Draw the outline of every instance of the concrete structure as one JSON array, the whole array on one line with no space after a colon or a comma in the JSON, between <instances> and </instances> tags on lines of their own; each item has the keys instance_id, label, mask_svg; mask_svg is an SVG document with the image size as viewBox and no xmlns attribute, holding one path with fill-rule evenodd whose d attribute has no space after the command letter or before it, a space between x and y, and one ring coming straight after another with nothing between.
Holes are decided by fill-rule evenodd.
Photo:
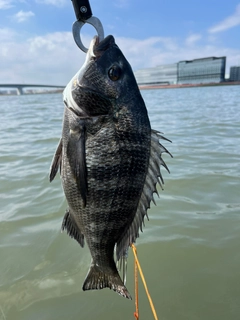
<instances>
[{"instance_id":1,"label":"concrete structure","mask_svg":"<svg viewBox=\"0 0 240 320\"><path fill-rule=\"evenodd\" d=\"M161 65L154 68L150 68L138 70L134 72L138 85L157 85L180 84L196 84L215 83L219 83L225 81L226 56L223 57L210 57L198 59L181 61L175 64ZM236 74L235 70L233 73Z\"/></svg>"},{"instance_id":2,"label":"concrete structure","mask_svg":"<svg viewBox=\"0 0 240 320\"><path fill-rule=\"evenodd\" d=\"M226 57L210 57L206 58L182 61L178 62L178 83L180 84L213 83L217 83L221 82L225 80Z\"/></svg>"},{"instance_id":3,"label":"concrete structure","mask_svg":"<svg viewBox=\"0 0 240 320\"><path fill-rule=\"evenodd\" d=\"M145 85L166 84L176 84L177 82L177 64L175 63L176 64L161 65L154 68L150 68L138 70L134 73L136 79L138 84L141 85Z\"/></svg>"},{"instance_id":4,"label":"concrete structure","mask_svg":"<svg viewBox=\"0 0 240 320\"><path fill-rule=\"evenodd\" d=\"M0 84L0 89L3 88L16 88L18 96L24 94L24 88L56 88L63 89L64 87L65 86L45 85L23 84Z\"/></svg>"},{"instance_id":5,"label":"concrete structure","mask_svg":"<svg viewBox=\"0 0 240 320\"><path fill-rule=\"evenodd\" d=\"M229 80L232 81L240 81L240 66L233 66L231 67L230 68L230 75Z\"/></svg>"}]
</instances>

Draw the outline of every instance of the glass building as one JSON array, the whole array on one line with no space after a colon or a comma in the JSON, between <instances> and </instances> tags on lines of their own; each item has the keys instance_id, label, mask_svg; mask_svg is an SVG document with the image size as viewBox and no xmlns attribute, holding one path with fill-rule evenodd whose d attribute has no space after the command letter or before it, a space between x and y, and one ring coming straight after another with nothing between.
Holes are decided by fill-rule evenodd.
<instances>
[{"instance_id":1,"label":"glass building","mask_svg":"<svg viewBox=\"0 0 240 320\"><path fill-rule=\"evenodd\" d=\"M225 80L226 57L207 57L209 58L204 58L187 61L180 61L178 64L178 83L180 84L213 83L217 83L221 82Z\"/></svg>"},{"instance_id":2,"label":"glass building","mask_svg":"<svg viewBox=\"0 0 240 320\"><path fill-rule=\"evenodd\" d=\"M168 84L176 84L177 82L177 63L173 64L163 65L161 65L154 68L148 68L135 71L134 74L138 85L143 85Z\"/></svg>"},{"instance_id":3,"label":"glass building","mask_svg":"<svg viewBox=\"0 0 240 320\"><path fill-rule=\"evenodd\" d=\"M231 67L230 68L230 76L229 80L232 81L240 81L240 66L233 66Z\"/></svg>"}]
</instances>

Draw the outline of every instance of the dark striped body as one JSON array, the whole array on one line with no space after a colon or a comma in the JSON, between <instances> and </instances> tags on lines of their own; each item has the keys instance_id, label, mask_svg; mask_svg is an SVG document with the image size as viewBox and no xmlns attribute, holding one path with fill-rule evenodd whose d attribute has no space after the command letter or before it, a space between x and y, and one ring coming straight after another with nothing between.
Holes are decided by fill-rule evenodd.
<instances>
[{"instance_id":1,"label":"dark striped body","mask_svg":"<svg viewBox=\"0 0 240 320\"><path fill-rule=\"evenodd\" d=\"M72 115L70 110L66 109L65 113L63 129L63 153L62 178L64 191L69 205L70 212L85 237L94 260L100 265L105 266L110 260L112 264L114 246L122 237L125 229L132 223L142 191L147 172L150 150L150 141L151 135L149 122L146 116L146 111L135 113L122 108L118 113L116 122L116 114L112 114L105 116L101 116L93 123L90 119L86 122L85 129L85 144L87 175L87 187L86 206L84 206L83 201L72 172L67 155L67 149L69 130L69 119Z\"/></svg>"}]
</instances>

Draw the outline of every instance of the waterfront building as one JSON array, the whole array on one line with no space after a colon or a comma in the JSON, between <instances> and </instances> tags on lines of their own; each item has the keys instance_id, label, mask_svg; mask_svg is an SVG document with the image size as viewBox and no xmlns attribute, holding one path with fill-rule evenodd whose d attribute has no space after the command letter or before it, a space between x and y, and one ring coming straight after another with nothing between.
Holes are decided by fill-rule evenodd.
<instances>
[{"instance_id":1,"label":"waterfront building","mask_svg":"<svg viewBox=\"0 0 240 320\"><path fill-rule=\"evenodd\" d=\"M240 66L233 66L231 67L230 68L230 75L229 80L232 81L240 81Z\"/></svg>"},{"instance_id":2,"label":"waterfront building","mask_svg":"<svg viewBox=\"0 0 240 320\"><path fill-rule=\"evenodd\" d=\"M155 85L160 84L162 85L167 84L165 85L172 84L176 84L177 82L177 63L173 64L161 65L154 68L148 68L135 71L134 74L138 85Z\"/></svg>"},{"instance_id":3,"label":"waterfront building","mask_svg":"<svg viewBox=\"0 0 240 320\"><path fill-rule=\"evenodd\" d=\"M224 81L225 79L226 57L206 57L208 58L203 58L191 60L181 61L178 64L178 83L181 84L214 83L218 83Z\"/></svg>"}]
</instances>

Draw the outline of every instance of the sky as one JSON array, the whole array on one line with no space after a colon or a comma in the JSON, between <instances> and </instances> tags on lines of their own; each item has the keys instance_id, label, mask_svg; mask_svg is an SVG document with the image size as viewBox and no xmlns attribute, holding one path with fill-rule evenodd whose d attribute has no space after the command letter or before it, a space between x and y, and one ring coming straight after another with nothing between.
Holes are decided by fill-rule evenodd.
<instances>
[{"instance_id":1,"label":"sky","mask_svg":"<svg viewBox=\"0 0 240 320\"><path fill-rule=\"evenodd\" d=\"M227 56L226 76L228 75L230 66L240 65L240 0L147 0L89 0L93 14L100 19L104 27L105 35L112 34L115 38L118 45L130 63L134 71L163 64L175 63L181 60L190 60L198 58L213 56ZM20 83L62 85L66 85L83 64L86 54L79 49L75 43L72 34L72 25L76 18L71 0L0 0L0 84ZM96 30L89 25L84 25L81 34L84 44L87 48Z\"/></svg>"}]
</instances>

